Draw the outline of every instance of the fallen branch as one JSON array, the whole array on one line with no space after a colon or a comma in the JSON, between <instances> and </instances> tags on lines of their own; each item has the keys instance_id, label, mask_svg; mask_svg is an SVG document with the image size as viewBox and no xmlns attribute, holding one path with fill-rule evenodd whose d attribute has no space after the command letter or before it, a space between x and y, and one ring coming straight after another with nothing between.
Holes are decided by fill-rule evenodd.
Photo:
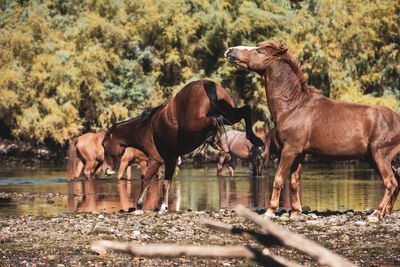
<instances>
[{"instance_id":1,"label":"fallen branch","mask_svg":"<svg viewBox=\"0 0 400 267\"><path fill-rule=\"evenodd\" d=\"M133 242L129 243L125 243L109 241L98 241L92 244L92 249L100 254L106 254L107 250L114 250L128 252L137 256L160 257L178 257L182 256L195 257L217 257L240 258L250 259L264 266L300 266L290 262L281 257L271 254L267 248L261 250L248 246L235 246L229 247L162 244L152 245L139 245ZM356 266L344 258L332 252L312 241L308 240L297 234L275 225L269 220L262 217L248 210L241 205L236 208L237 213L262 227L262 233L256 231L239 228L232 225L225 224L218 222L204 221L202 222L205 226L218 231L231 234L238 235L246 239L253 239L267 247L276 246L282 246L292 248L304 253L317 260L319 264L335 267L339 266L344 267Z\"/></svg>"},{"instance_id":2,"label":"fallen branch","mask_svg":"<svg viewBox=\"0 0 400 267\"><path fill-rule=\"evenodd\" d=\"M259 251L261 250L246 246L234 246L230 247L212 246L179 245L167 244L159 244L139 245L132 242L131 243L127 242L123 243L103 240L104 241L97 241L93 243L91 249L101 254L108 250L112 250L128 252L136 256L159 257L179 257L183 256L192 257L216 257L239 258L244 258L256 261L265 266L299 266L298 264L292 264L281 258L270 254L267 250Z\"/></svg>"},{"instance_id":3,"label":"fallen branch","mask_svg":"<svg viewBox=\"0 0 400 267\"><path fill-rule=\"evenodd\" d=\"M205 226L209 228L217 231L231 234L236 235L238 235L246 239L253 239L265 246L267 247L276 246L282 246L281 240L280 240L273 235L269 234L260 233L255 231L241 228L231 225L218 222L208 221L209 220L204 220L200 222Z\"/></svg>"},{"instance_id":4,"label":"fallen branch","mask_svg":"<svg viewBox=\"0 0 400 267\"><path fill-rule=\"evenodd\" d=\"M239 215L261 226L264 234L271 235L281 242L284 246L292 248L302 252L308 255L317 260L319 264L329 266L336 267L357 266L352 263L348 261L344 258L334 253L312 241L309 240L297 234L287 230L272 223L270 220L266 219L259 215L250 211L243 206L239 204L235 209Z\"/></svg>"}]
</instances>

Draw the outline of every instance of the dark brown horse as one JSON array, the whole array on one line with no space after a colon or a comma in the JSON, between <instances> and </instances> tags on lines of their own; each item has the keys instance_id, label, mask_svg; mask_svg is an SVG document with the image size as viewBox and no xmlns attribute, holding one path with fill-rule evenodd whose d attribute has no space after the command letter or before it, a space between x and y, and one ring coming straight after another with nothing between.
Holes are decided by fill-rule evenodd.
<instances>
[{"instance_id":1,"label":"dark brown horse","mask_svg":"<svg viewBox=\"0 0 400 267\"><path fill-rule=\"evenodd\" d=\"M384 215L390 213L394 205L399 192L399 177L395 176L391 166L391 160L400 150L400 115L387 107L381 106L340 102L325 97L316 89L307 85L300 64L290 53L285 45L272 42L263 42L257 47L231 47L225 52L225 56L232 62L241 67L259 73L264 80L268 104L271 114L276 126L276 137L282 145L281 160L275 177L273 193L267 215L273 215L277 207L281 188L285 177L292 171L291 179L293 207L293 215L301 214L301 206L299 196L299 176L295 171L300 167L305 154L310 153L316 154L333 159L342 160L358 158L365 155L370 155L372 165L382 177L384 185L384 194L376 210L369 217L369 221L376 221Z\"/></svg>"},{"instance_id":2,"label":"dark brown horse","mask_svg":"<svg viewBox=\"0 0 400 267\"><path fill-rule=\"evenodd\" d=\"M217 169L217 175L222 177L223 173L225 164L228 164L229 174L230 172L230 177L234 177L234 171L236 164L238 158L246 160L250 160L252 172L252 176L259 176L262 174L263 162L262 151L259 150L259 147L255 147L246 137L246 133L241 131L235 130L231 130L222 134L220 140L221 141L222 149L219 154ZM257 128L255 132L256 136L258 137L265 143L266 132L264 128L260 129Z\"/></svg>"},{"instance_id":3,"label":"dark brown horse","mask_svg":"<svg viewBox=\"0 0 400 267\"><path fill-rule=\"evenodd\" d=\"M115 125L107 131L103 143L105 151L105 161L102 169L109 175L113 173L126 147L136 147L145 153L149 158L148 169L142 182L140 196L137 202L137 209L142 210L144 195L147 189L150 179L161 164L165 163L165 176L163 188L163 201L160 211L168 209L168 193L178 157L192 151L207 140L214 138L219 127L224 124L232 125L244 118L246 123L246 136L257 146L263 146L263 142L253 134L251 127L251 110L248 105L241 108L234 108L234 104L230 96L222 87L211 81L201 80L190 83L181 89L168 103L146 111L136 118Z\"/></svg>"},{"instance_id":4,"label":"dark brown horse","mask_svg":"<svg viewBox=\"0 0 400 267\"><path fill-rule=\"evenodd\" d=\"M97 178L101 171L101 166L104 160L104 150L101 144L104 137L104 133L87 133L75 138L71 141L68 153L67 176L68 181L74 178L78 179L83 169L84 176L88 179ZM143 177L147 167L148 157L142 152L133 148L128 148L125 152L121 160L120 168L118 174L118 180L120 180L126 169L127 179L131 180L131 163L139 163L142 177ZM158 177L160 176L160 172L158 172Z\"/></svg>"}]
</instances>

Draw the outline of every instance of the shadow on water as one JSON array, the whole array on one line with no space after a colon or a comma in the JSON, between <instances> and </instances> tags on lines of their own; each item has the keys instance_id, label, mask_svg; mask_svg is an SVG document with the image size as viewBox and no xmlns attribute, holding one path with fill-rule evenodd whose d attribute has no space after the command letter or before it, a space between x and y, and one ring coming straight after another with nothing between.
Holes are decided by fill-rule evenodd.
<instances>
[{"instance_id":1,"label":"shadow on water","mask_svg":"<svg viewBox=\"0 0 400 267\"><path fill-rule=\"evenodd\" d=\"M0 199L0 215L38 215L55 214L67 212L114 212L131 211L135 208L140 189L140 179L126 180L119 181L115 178L102 177L93 181L80 180L69 182L65 179L65 167L42 167L37 169L23 168L10 168L0 167L0 191L3 195ZM202 168L182 167L177 179L173 181L170 192L169 205L170 210L218 210L222 208L231 208L238 204L242 204L247 207L263 209L268 205L272 190L273 176L276 170L272 169L266 170L263 177L255 178L250 177L247 167L238 167L233 178L216 176L216 166L206 165ZM350 209L363 211L366 207L375 208L383 194L383 187L381 179L371 170L367 166L350 164L326 165L305 165L302 181L302 205L318 211L335 210L343 211ZM157 210L161 205L161 196L162 180L152 180L145 197L144 210ZM288 179L281 193L280 207L290 209L291 194ZM132 177L139 177L139 171L135 169ZM399 208L400 204L396 202L395 209Z\"/></svg>"}]
</instances>

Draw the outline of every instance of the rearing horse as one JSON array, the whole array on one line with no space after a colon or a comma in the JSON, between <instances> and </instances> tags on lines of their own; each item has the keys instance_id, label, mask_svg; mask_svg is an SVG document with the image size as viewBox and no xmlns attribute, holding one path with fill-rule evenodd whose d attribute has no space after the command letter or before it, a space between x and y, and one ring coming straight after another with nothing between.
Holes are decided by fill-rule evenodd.
<instances>
[{"instance_id":1,"label":"rearing horse","mask_svg":"<svg viewBox=\"0 0 400 267\"><path fill-rule=\"evenodd\" d=\"M107 175L113 174L126 147L134 147L144 152L149 158L148 167L141 185L141 190L137 204L137 209L142 210L144 195L148 187L149 181L161 164L165 163L165 177L163 187L163 201L160 211L168 209L168 193L178 157L192 151L206 141L207 138L214 138L219 127L223 124L231 125L238 122L244 117L246 125L246 137L257 146L263 146L263 142L252 133L251 116L251 110L249 106L234 108L233 100L225 90L214 82L205 80L200 80L188 84L179 91L168 103L143 112L140 116L127 121L116 124L107 130L103 142L105 153L105 160L102 168Z\"/></svg>"},{"instance_id":2,"label":"rearing horse","mask_svg":"<svg viewBox=\"0 0 400 267\"><path fill-rule=\"evenodd\" d=\"M383 180L384 186L384 194L377 208L368 219L372 221L378 221L384 214L390 214L399 192L400 177L394 174L391 167L391 160L400 150L400 115L389 108L382 106L340 102L325 97L316 89L307 85L300 64L290 53L285 45L272 42L263 42L257 47L247 47L241 46L228 48L225 55L230 61L243 68L260 74L265 83L265 89L269 108L276 127L276 137L282 146L281 159L274 181L273 192L269 208L266 215L273 215L277 207L281 188L285 177L291 172L291 185L293 192L293 215L301 214L301 207L299 195L299 172L305 153L312 153L333 159L342 160L358 158L364 155L372 155L371 164L379 173Z\"/></svg>"}]
</instances>

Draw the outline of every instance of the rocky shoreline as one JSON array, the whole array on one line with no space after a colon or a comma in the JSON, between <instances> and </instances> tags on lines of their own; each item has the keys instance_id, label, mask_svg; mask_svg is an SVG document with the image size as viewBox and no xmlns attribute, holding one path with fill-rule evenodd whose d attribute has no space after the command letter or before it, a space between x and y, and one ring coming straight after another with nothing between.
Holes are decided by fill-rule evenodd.
<instances>
[{"instance_id":1,"label":"rocky shoreline","mask_svg":"<svg viewBox=\"0 0 400 267\"><path fill-rule=\"evenodd\" d=\"M206 266L257 265L253 262L241 259L181 257L177 258L153 258L137 257L119 252L109 252L105 255L99 255L91 250L91 242L98 240L110 240L128 242L132 241L142 245L158 243L231 246L236 245L245 245L258 246L254 242L230 235L209 230L200 224L200 220L210 220L258 230L256 226L229 210L220 210L219 212L189 211L172 211L162 214L150 211L141 215L125 212L107 214L95 212L91 213L71 213L52 216L0 216L0 261L2 266L128 266L132 265L149 266ZM379 223L367 223L368 212L320 212L306 212L299 220L291 221L286 213L281 214L272 220L278 224L316 242L334 252L340 254L359 266L393 266L400 265L400 211L394 211L392 215L384 217ZM316 262L308 257L289 249L276 247L269 250L291 261L310 266L315 266Z\"/></svg>"}]
</instances>

